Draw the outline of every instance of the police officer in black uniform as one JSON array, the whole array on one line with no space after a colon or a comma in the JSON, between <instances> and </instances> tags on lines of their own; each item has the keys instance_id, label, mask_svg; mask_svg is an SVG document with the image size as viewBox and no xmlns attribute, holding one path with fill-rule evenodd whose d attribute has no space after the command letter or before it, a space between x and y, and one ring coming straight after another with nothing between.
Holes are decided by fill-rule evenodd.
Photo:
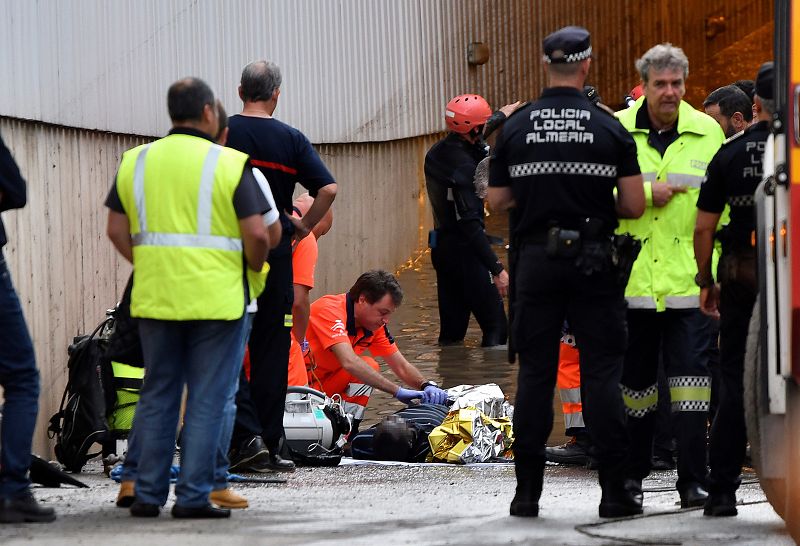
<instances>
[{"instance_id":1,"label":"police officer in black uniform","mask_svg":"<svg viewBox=\"0 0 800 546\"><path fill-rule=\"evenodd\" d=\"M634 218L642 215L646 203L634 140L614 117L590 103L582 92L591 61L590 35L583 27L565 27L546 37L543 43L548 85L538 100L514 113L503 125L490 160L489 205L494 209L512 209L511 242L517 245L517 266L510 272L516 288L513 319L511 330L520 362L514 419L516 492L510 508L511 515L537 517L545 462L545 443L552 429L554 392L562 324L567 318L580 348L584 418L599 461L599 478L603 494L599 509L600 517L616 517L641 513L641 500L625 488L624 470L628 439L622 398L619 388L627 339L625 316L624 284L611 257L611 239L619 217Z\"/></svg>"},{"instance_id":2,"label":"police officer in black uniform","mask_svg":"<svg viewBox=\"0 0 800 546\"><path fill-rule=\"evenodd\" d=\"M503 264L492 249L485 232L483 199L477 194L474 178L478 163L487 156L487 147L481 133L492 113L488 103L479 95L465 94L453 98L446 107L445 118L449 132L428 151L424 165L427 191L432 209L435 229L428 235L432 261L437 277L437 289L440 324L439 345L449 345L463 342L472 312L483 332L481 345L485 347L505 344L507 337L507 320L502 298L508 286L508 275Z\"/></svg>"},{"instance_id":3,"label":"police officer in black uniform","mask_svg":"<svg viewBox=\"0 0 800 546\"><path fill-rule=\"evenodd\" d=\"M709 164L706 179L700 189L694 243L698 272L695 280L701 289L700 302L702 312L720 320L720 364L719 405L712 425L709 456L710 472L708 483L709 496L703 513L708 516L733 516L737 514L735 492L740 483L740 474L747 443L743 399L744 358L749 324L758 289L756 278L756 252L751 240L755 225L754 192L762 177L763 154L774 106L773 93L773 66L772 62L763 64L757 75L755 105L758 122L725 142ZM726 204L730 205L730 222L719 234L722 244L722 254L717 274L721 289L713 281L711 259L717 224Z\"/></svg>"}]
</instances>

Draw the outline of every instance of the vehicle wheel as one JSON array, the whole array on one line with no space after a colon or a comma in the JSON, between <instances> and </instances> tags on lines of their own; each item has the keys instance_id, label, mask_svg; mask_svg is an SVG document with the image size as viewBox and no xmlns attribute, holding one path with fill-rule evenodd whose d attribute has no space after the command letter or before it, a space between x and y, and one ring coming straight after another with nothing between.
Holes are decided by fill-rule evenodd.
<instances>
[{"instance_id":1,"label":"vehicle wheel","mask_svg":"<svg viewBox=\"0 0 800 546\"><path fill-rule=\"evenodd\" d=\"M780 516L784 516L786 499L785 478L771 477L764 477L764 458L768 452L777 455L776 451L782 448L778 446L763 446L762 421L769 413L767 396L765 371L761 365L762 350L761 352L762 339L761 334L760 300L758 296L755 302L749 327L744 366L744 401L747 435L750 445L753 465L760 478L760 484L769 502Z\"/></svg>"}]
</instances>

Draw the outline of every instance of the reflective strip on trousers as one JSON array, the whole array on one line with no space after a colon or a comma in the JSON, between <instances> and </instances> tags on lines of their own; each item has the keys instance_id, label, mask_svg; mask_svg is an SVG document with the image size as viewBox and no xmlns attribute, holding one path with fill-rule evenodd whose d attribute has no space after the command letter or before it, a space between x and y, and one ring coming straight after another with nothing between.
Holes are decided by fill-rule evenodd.
<instances>
[{"instance_id":1,"label":"reflective strip on trousers","mask_svg":"<svg viewBox=\"0 0 800 546\"><path fill-rule=\"evenodd\" d=\"M366 385L362 383L349 383L343 398L350 399L358 397L363 396L369 397L373 391L373 387Z\"/></svg>"},{"instance_id":2,"label":"reflective strip on trousers","mask_svg":"<svg viewBox=\"0 0 800 546\"><path fill-rule=\"evenodd\" d=\"M573 428L585 428L585 425L582 412L565 414L564 413L565 427L566 429Z\"/></svg>"},{"instance_id":3,"label":"reflective strip on trousers","mask_svg":"<svg viewBox=\"0 0 800 546\"><path fill-rule=\"evenodd\" d=\"M634 390L623 385L620 385L627 414L632 417L642 418L648 414L655 411L658 401L658 392L657 385L654 384L641 391Z\"/></svg>"},{"instance_id":4,"label":"reflective strip on trousers","mask_svg":"<svg viewBox=\"0 0 800 546\"><path fill-rule=\"evenodd\" d=\"M709 411L710 400L711 396L711 382L710 377L702 376L677 376L668 378L671 400L671 406L672 412L705 412Z\"/></svg>"},{"instance_id":5,"label":"reflective strip on trousers","mask_svg":"<svg viewBox=\"0 0 800 546\"><path fill-rule=\"evenodd\" d=\"M581 394L580 389L578 386L577 388L559 389L559 393L562 403L581 403Z\"/></svg>"},{"instance_id":6,"label":"reflective strip on trousers","mask_svg":"<svg viewBox=\"0 0 800 546\"><path fill-rule=\"evenodd\" d=\"M352 402L342 400L342 408L345 413L352 415L352 418L356 420L362 420L366 409L366 407L362 405Z\"/></svg>"},{"instance_id":7,"label":"reflective strip on trousers","mask_svg":"<svg viewBox=\"0 0 800 546\"><path fill-rule=\"evenodd\" d=\"M696 175L677 173L669 173L667 176L667 182L672 185L677 186L682 186L694 188L700 188L705 178L705 175Z\"/></svg>"},{"instance_id":8,"label":"reflective strip on trousers","mask_svg":"<svg viewBox=\"0 0 800 546\"><path fill-rule=\"evenodd\" d=\"M371 386L360 383L350 383L347 387L346 391L342 396L342 406L345 412L352 414L354 419L362 419L371 394L373 390Z\"/></svg>"}]
</instances>

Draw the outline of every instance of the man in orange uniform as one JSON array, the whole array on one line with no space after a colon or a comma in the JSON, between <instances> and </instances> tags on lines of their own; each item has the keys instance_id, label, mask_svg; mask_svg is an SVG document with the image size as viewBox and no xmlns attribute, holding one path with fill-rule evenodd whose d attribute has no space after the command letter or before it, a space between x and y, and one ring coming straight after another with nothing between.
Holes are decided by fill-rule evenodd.
<instances>
[{"instance_id":1,"label":"man in orange uniform","mask_svg":"<svg viewBox=\"0 0 800 546\"><path fill-rule=\"evenodd\" d=\"M288 386L308 386L308 377L303 355L308 353L308 343L305 338L308 325L310 310L309 292L314 286L314 277L318 253L317 241L331 229L333 220L332 209L329 208L325 215L316 225L307 237L294 244L292 251L292 262L294 293L294 299L292 311L293 319L292 335L289 358ZM310 208L314 200L307 192L296 198L293 205L295 215L301 218Z\"/></svg>"},{"instance_id":2,"label":"man in orange uniform","mask_svg":"<svg viewBox=\"0 0 800 546\"><path fill-rule=\"evenodd\" d=\"M323 296L311 305L310 319L306 335L310 348L308 357L310 386L324 392L329 396L338 394L342 399L343 409L354 417L352 435L357 431L373 388L385 391L407 405L413 399L421 399L423 403L444 404L448 395L433 382L425 380L417 368L408 362L398 349L387 327L391 316L402 301L403 292L395 277L386 271L373 270L362 274L347 293ZM380 373L380 366L372 357L382 357L394 374L412 389L407 389L389 380ZM363 355L368 350L371 356Z\"/></svg>"}]
</instances>

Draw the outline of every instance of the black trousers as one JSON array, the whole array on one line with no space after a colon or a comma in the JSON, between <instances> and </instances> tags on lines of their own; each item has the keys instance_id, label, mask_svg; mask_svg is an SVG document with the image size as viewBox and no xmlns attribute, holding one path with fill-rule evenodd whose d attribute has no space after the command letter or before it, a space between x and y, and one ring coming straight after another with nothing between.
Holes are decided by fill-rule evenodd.
<instances>
[{"instance_id":1,"label":"black trousers","mask_svg":"<svg viewBox=\"0 0 800 546\"><path fill-rule=\"evenodd\" d=\"M548 258L542 245L525 245L520 249L515 275L516 289L512 329L520 363L514 419L514 453L517 467L530 466L540 477L544 462L545 443L553 427L553 399L558 366L559 347L563 322L567 319L581 351L580 365L584 419L600 465L600 483L610 480L621 480L624 474L629 441L625 425L625 413L619 386L621 379L627 336L625 317L626 303L614 272L585 276L578 272L572 259Z\"/></svg>"},{"instance_id":2,"label":"black trousers","mask_svg":"<svg viewBox=\"0 0 800 546\"><path fill-rule=\"evenodd\" d=\"M293 297L291 254L269 257L270 269L265 289L258 299L258 310L254 318L249 343L251 367L249 393L261 426L261 434L268 448L273 449L278 446L283 435L283 418L288 378L288 365L291 327L286 325L287 316L291 317ZM247 395L242 390L243 373L240 377L240 392L237 398L237 417L233 437L241 440L247 429L255 430L255 423L252 419L252 409L239 410L240 399Z\"/></svg>"},{"instance_id":3,"label":"black trousers","mask_svg":"<svg viewBox=\"0 0 800 546\"><path fill-rule=\"evenodd\" d=\"M507 320L503 302L492 280L492 275L469 248L446 239L439 242L438 246L431 251L431 258L437 277L437 288L440 325L439 342L456 342L464 339L469 324L470 314L474 315L482 331L482 345L487 346L506 344L507 338Z\"/></svg>"},{"instance_id":4,"label":"black trousers","mask_svg":"<svg viewBox=\"0 0 800 546\"><path fill-rule=\"evenodd\" d=\"M231 439L231 448L238 448L244 442L255 436L261 436L263 431L261 423L259 419L257 409L251 397L249 382L242 367L239 377L239 385L235 399L236 407L236 412L233 431Z\"/></svg>"},{"instance_id":5,"label":"black trousers","mask_svg":"<svg viewBox=\"0 0 800 546\"><path fill-rule=\"evenodd\" d=\"M706 460L708 399L710 395L710 381L707 369L710 320L697 309L668 309L662 312L636 309L628 311L629 346L626 355L622 381L623 391L632 403L628 408L628 426L632 441L629 477L642 480L650 473L657 400L657 379L659 356L663 359L664 369L668 379L672 401L672 424L678 444L678 490L682 491L692 483L706 485Z\"/></svg>"},{"instance_id":6,"label":"black trousers","mask_svg":"<svg viewBox=\"0 0 800 546\"><path fill-rule=\"evenodd\" d=\"M747 439L746 434L743 395L744 361L749 324L757 293L757 286L755 278L755 259L753 255L723 255L719 268L719 278L722 284L720 303L720 381L718 387L719 403L711 431L709 458L710 467L709 490L716 493L732 493L739 487L741 469L745 456Z\"/></svg>"}]
</instances>

